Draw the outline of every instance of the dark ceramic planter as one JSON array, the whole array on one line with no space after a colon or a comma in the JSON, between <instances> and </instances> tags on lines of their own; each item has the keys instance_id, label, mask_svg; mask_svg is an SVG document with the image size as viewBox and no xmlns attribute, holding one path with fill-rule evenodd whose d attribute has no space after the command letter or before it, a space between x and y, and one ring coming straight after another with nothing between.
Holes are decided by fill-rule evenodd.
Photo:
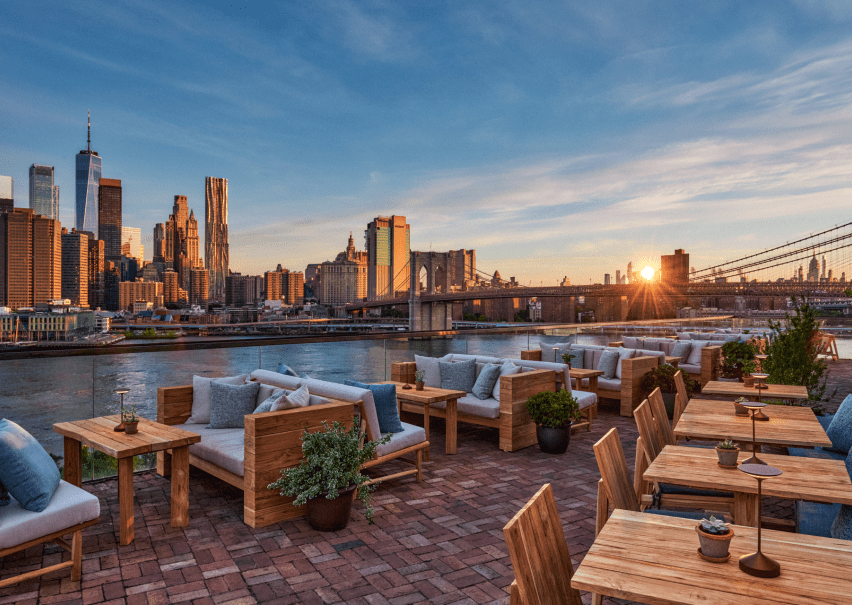
<instances>
[{"instance_id":1,"label":"dark ceramic planter","mask_svg":"<svg viewBox=\"0 0 852 605\"><path fill-rule=\"evenodd\" d=\"M345 528L349 522L352 503L354 499L354 491L357 486L353 485L338 492L338 497L331 500L327 499L324 494L307 501L307 521L312 528L321 531L337 531Z\"/></svg>"},{"instance_id":2,"label":"dark ceramic planter","mask_svg":"<svg viewBox=\"0 0 852 605\"><path fill-rule=\"evenodd\" d=\"M570 440L570 425L563 427L549 427L537 425L536 432L539 445L542 452L550 454L564 454L567 450Z\"/></svg>"}]
</instances>

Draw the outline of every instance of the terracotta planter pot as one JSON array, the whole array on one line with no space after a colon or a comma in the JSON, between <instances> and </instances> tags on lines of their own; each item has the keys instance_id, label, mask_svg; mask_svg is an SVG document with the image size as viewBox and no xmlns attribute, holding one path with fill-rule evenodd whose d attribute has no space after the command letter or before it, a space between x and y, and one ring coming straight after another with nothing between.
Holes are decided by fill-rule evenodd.
<instances>
[{"instance_id":1,"label":"terracotta planter pot","mask_svg":"<svg viewBox=\"0 0 852 605\"><path fill-rule=\"evenodd\" d=\"M539 445L542 452L550 454L564 454L567 450L570 441L571 429L570 425L562 427L549 427L537 425L536 432Z\"/></svg>"},{"instance_id":2,"label":"terracotta planter pot","mask_svg":"<svg viewBox=\"0 0 852 605\"><path fill-rule=\"evenodd\" d=\"M723 449L716 447L715 449L717 453L720 466L726 466L724 467L736 468L738 456L740 450L739 448L733 449Z\"/></svg>"},{"instance_id":3,"label":"terracotta planter pot","mask_svg":"<svg viewBox=\"0 0 852 605\"><path fill-rule=\"evenodd\" d=\"M701 551L704 556L715 559L724 559L728 557L730 542L734 535L734 531L729 526L727 535L715 535L707 533L700 529L700 526L696 526L696 532L698 533Z\"/></svg>"},{"instance_id":4,"label":"terracotta planter pot","mask_svg":"<svg viewBox=\"0 0 852 605\"><path fill-rule=\"evenodd\" d=\"M349 522L352 503L355 495L354 490L358 487L354 484L343 490L339 490L337 498L330 500L323 494L315 498L307 500L307 521L312 528L321 531L337 531L345 528Z\"/></svg>"},{"instance_id":5,"label":"terracotta planter pot","mask_svg":"<svg viewBox=\"0 0 852 605\"><path fill-rule=\"evenodd\" d=\"M127 434L136 434L138 431L138 421L134 422L124 422L125 432Z\"/></svg>"},{"instance_id":6,"label":"terracotta planter pot","mask_svg":"<svg viewBox=\"0 0 852 605\"><path fill-rule=\"evenodd\" d=\"M421 391L424 390L424 382L416 382L415 384L415 388L417 391Z\"/></svg>"},{"instance_id":7,"label":"terracotta planter pot","mask_svg":"<svg viewBox=\"0 0 852 605\"><path fill-rule=\"evenodd\" d=\"M744 386L753 388L754 386L755 381L754 377L750 376L744 376L743 379Z\"/></svg>"},{"instance_id":8,"label":"terracotta planter pot","mask_svg":"<svg viewBox=\"0 0 852 605\"><path fill-rule=\"evenodd\" d=\"M738 416L749 416L749 413L748 408L745 407L736 402L732 402L735 408L735 414Z\"/></svg>"}]
</instances>

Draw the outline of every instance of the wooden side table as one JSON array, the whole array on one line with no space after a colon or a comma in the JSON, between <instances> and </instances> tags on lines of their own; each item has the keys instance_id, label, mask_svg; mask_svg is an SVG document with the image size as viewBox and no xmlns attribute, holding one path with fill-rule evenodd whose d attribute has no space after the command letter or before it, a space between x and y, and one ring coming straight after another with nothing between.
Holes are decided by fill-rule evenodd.
<instances>
[{"instance_id":1,"label":"wooden side table","mask_svg":"<svg viewBox=\"0 0 852 605\"><path fill-rule=\"evenodd\" d=\"M387 383L396 385L397 398L402 410L417 413L422 413L424 417L424 427L427 441L429 441L430 423L430 417L433 413L438 417L442 416L441 410L430 409L430 405L437 402L446 401L445 419L446 423L446 435L445 454L450 455L457 453L457 400L467 394L463 391L443 389L432 387L425 387L420 392L413 387L409 389L403 389L403 383L393 382ZM425 459L429 461L429 454L428 449L425 454Z\"/></svg>"},{"instance_id":2,"label":"wooden side table","mask_svg":"<svg viewBox=\"0 0 852 605\"><path fill-rule=\"evenodd\" d=\"M81 445L85 445L113 457L118 460L118 474L120 517L120 545L129 545L134 538L133 456L172 449L171 499L171 527L182 527L188 525L189 459L189 445L200 441L201 437L194 433L140 418L137 433L132 435L112 431L120 421L119 415L84 420L54 424L53 430L64 437L65 481L80 487L82 482Z\"/></svg>"}]
</instances>

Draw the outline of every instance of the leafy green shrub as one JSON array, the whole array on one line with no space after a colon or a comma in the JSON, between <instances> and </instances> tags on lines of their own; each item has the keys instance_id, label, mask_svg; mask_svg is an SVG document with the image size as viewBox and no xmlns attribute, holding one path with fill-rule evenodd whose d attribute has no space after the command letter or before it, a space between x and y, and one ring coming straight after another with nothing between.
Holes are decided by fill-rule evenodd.
<instances>
[{"instance_id":1,"label":"leafy green shrub","mask_svg":"<svg viewBox=\"0 0 852 605\"><path fill-rule=\"evenodd\" d=\"M358 486L358 497L365 505L365 516L370 524L373 520L373 509L371 503L371 494L375 487L363 485L370 478L360 472L361 464L373 458L378 445L386 443L390 440L390 434L377 441L366 441L361 447L361 435L357 418L348 431L341 422L335 422L331 427L323 420L323 430L311 433L306 430L302 435L302 449L304 457L299 466L281 470L281 478L268 485L268 489L280 491L281 495L295 497L294 505L298 506L325 493L328 499L337 499L339 490L345 489L354 484Z\"/></svg>"},{"instance_id":2,"label":"leafy green shrub","mask_svg":"<svg viewBox=\"0 0 852 605\"><path fill-rule=\"evenodd\" d=\"M663 393L675 393L677 390L674 377L679 369L669 364L661 364L646 373L642 378L640 383L640 387L646 397L658 386ZM686 387L688 396L698 391L698 382L692 379L686 372L682 372L682 376Z\"/></svg>"},{"instance_id":3,"label":"leafy green shrub","mask_svg":"<svg viewBox=\"0 0 852 605\"><path fill-rule=\"evenodd\" d=\"M568 425L573 420L580 419L579 405L575 397L566 390L562 389L557 392L543 391L531 396L526 403L526 408L533 422L539 425L549 427L560 427Z\"/></svg>"},{"instance_id":4,"label":"leafy green shrub","mask_svg":"<svg viewBox=\"0 0 852 605\"><path fill-rule=\"evenodd\" d=\"M749 374L756 369L756 354L759 352L757 346L751 343L735 341L723 343L721 350L721 357L719 365L719 370L721 375L726 378L733 378L738 379L742 378L744 374Z\"/></svg>"}]
</instances>

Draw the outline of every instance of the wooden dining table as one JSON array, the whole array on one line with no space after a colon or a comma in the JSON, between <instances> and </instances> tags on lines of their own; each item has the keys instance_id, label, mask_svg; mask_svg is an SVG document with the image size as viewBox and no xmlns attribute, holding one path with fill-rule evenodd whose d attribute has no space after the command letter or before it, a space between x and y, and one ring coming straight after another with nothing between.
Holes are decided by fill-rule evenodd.
<instances>
[{"instance_id":1,"label":"wooden dining table","mask_svg":"<svg viewBox=\"0 0 852 605\"><path fill-rule=\"evenodd\" d=\"M778 399L790 401L803 400L808 399L808 393L806 387L798 385L789 385L767 384L765 389L758 389L754 387L748 387L742 382L708 381L701 389L702 395L712 395L755 398L760 397L761 400L772 399Z\"/></svg>"},{"instance_id":2,"label":"wooden dining table","mask_svg":"<svg viewBox=\"0 0 852 605\"><path fill-rule=\"evenodd\" d=\"M752 419L748 416L736 416L734 412L734 404L728 401L697 399L691 399L674 428L675 437L711 440L731 439L738 442L741 446L750 445L752 440ZM769 405L761 409L770 420L757 422L755 428L756 451L760 452L760 444L808 448L820 447L831 447L832 444L811 408L790 406Z\"/></svg>"},{"instance_id":3,"label":"wooden dining table","mask_svg":"<svg viewBox=\"0 0 852 605\"><path fill-rule=\"evenodd\" d=\"M733 519L735 523L753 527L757 526L758 482L751 476L736 469L719 467L717 454L714 449L667 445L650 465L643 475L644 480L704 489L711 489L734 493ZM763 495L786 499L830 503L852 504L852 481L843 461L767 454L761 454L759 459L782 470L782 475L765 480L762 486ZM740 451L738 463L742 463L751 453Z\"/></svg>"},{"instance_id":4,"label":"wooden dining table","mask_svg":"<svg viewBox=\"0 0 852 605\"><path fill-rule=\"evenodd\" d=\"M757 532L755 528L733 525L734 536L730 544L730 558L724 563L710 563L698 555L699 544L693 520L615 509L572 577L571 583L574 588L607 596L658 605L849 605L852 592L852 550L848 541L764 529L762 533L762 551L780 564L781 574L777 578L763 579L748 575L738 568L740 556L757 551Z\"/></svg>"}]
</instances>

